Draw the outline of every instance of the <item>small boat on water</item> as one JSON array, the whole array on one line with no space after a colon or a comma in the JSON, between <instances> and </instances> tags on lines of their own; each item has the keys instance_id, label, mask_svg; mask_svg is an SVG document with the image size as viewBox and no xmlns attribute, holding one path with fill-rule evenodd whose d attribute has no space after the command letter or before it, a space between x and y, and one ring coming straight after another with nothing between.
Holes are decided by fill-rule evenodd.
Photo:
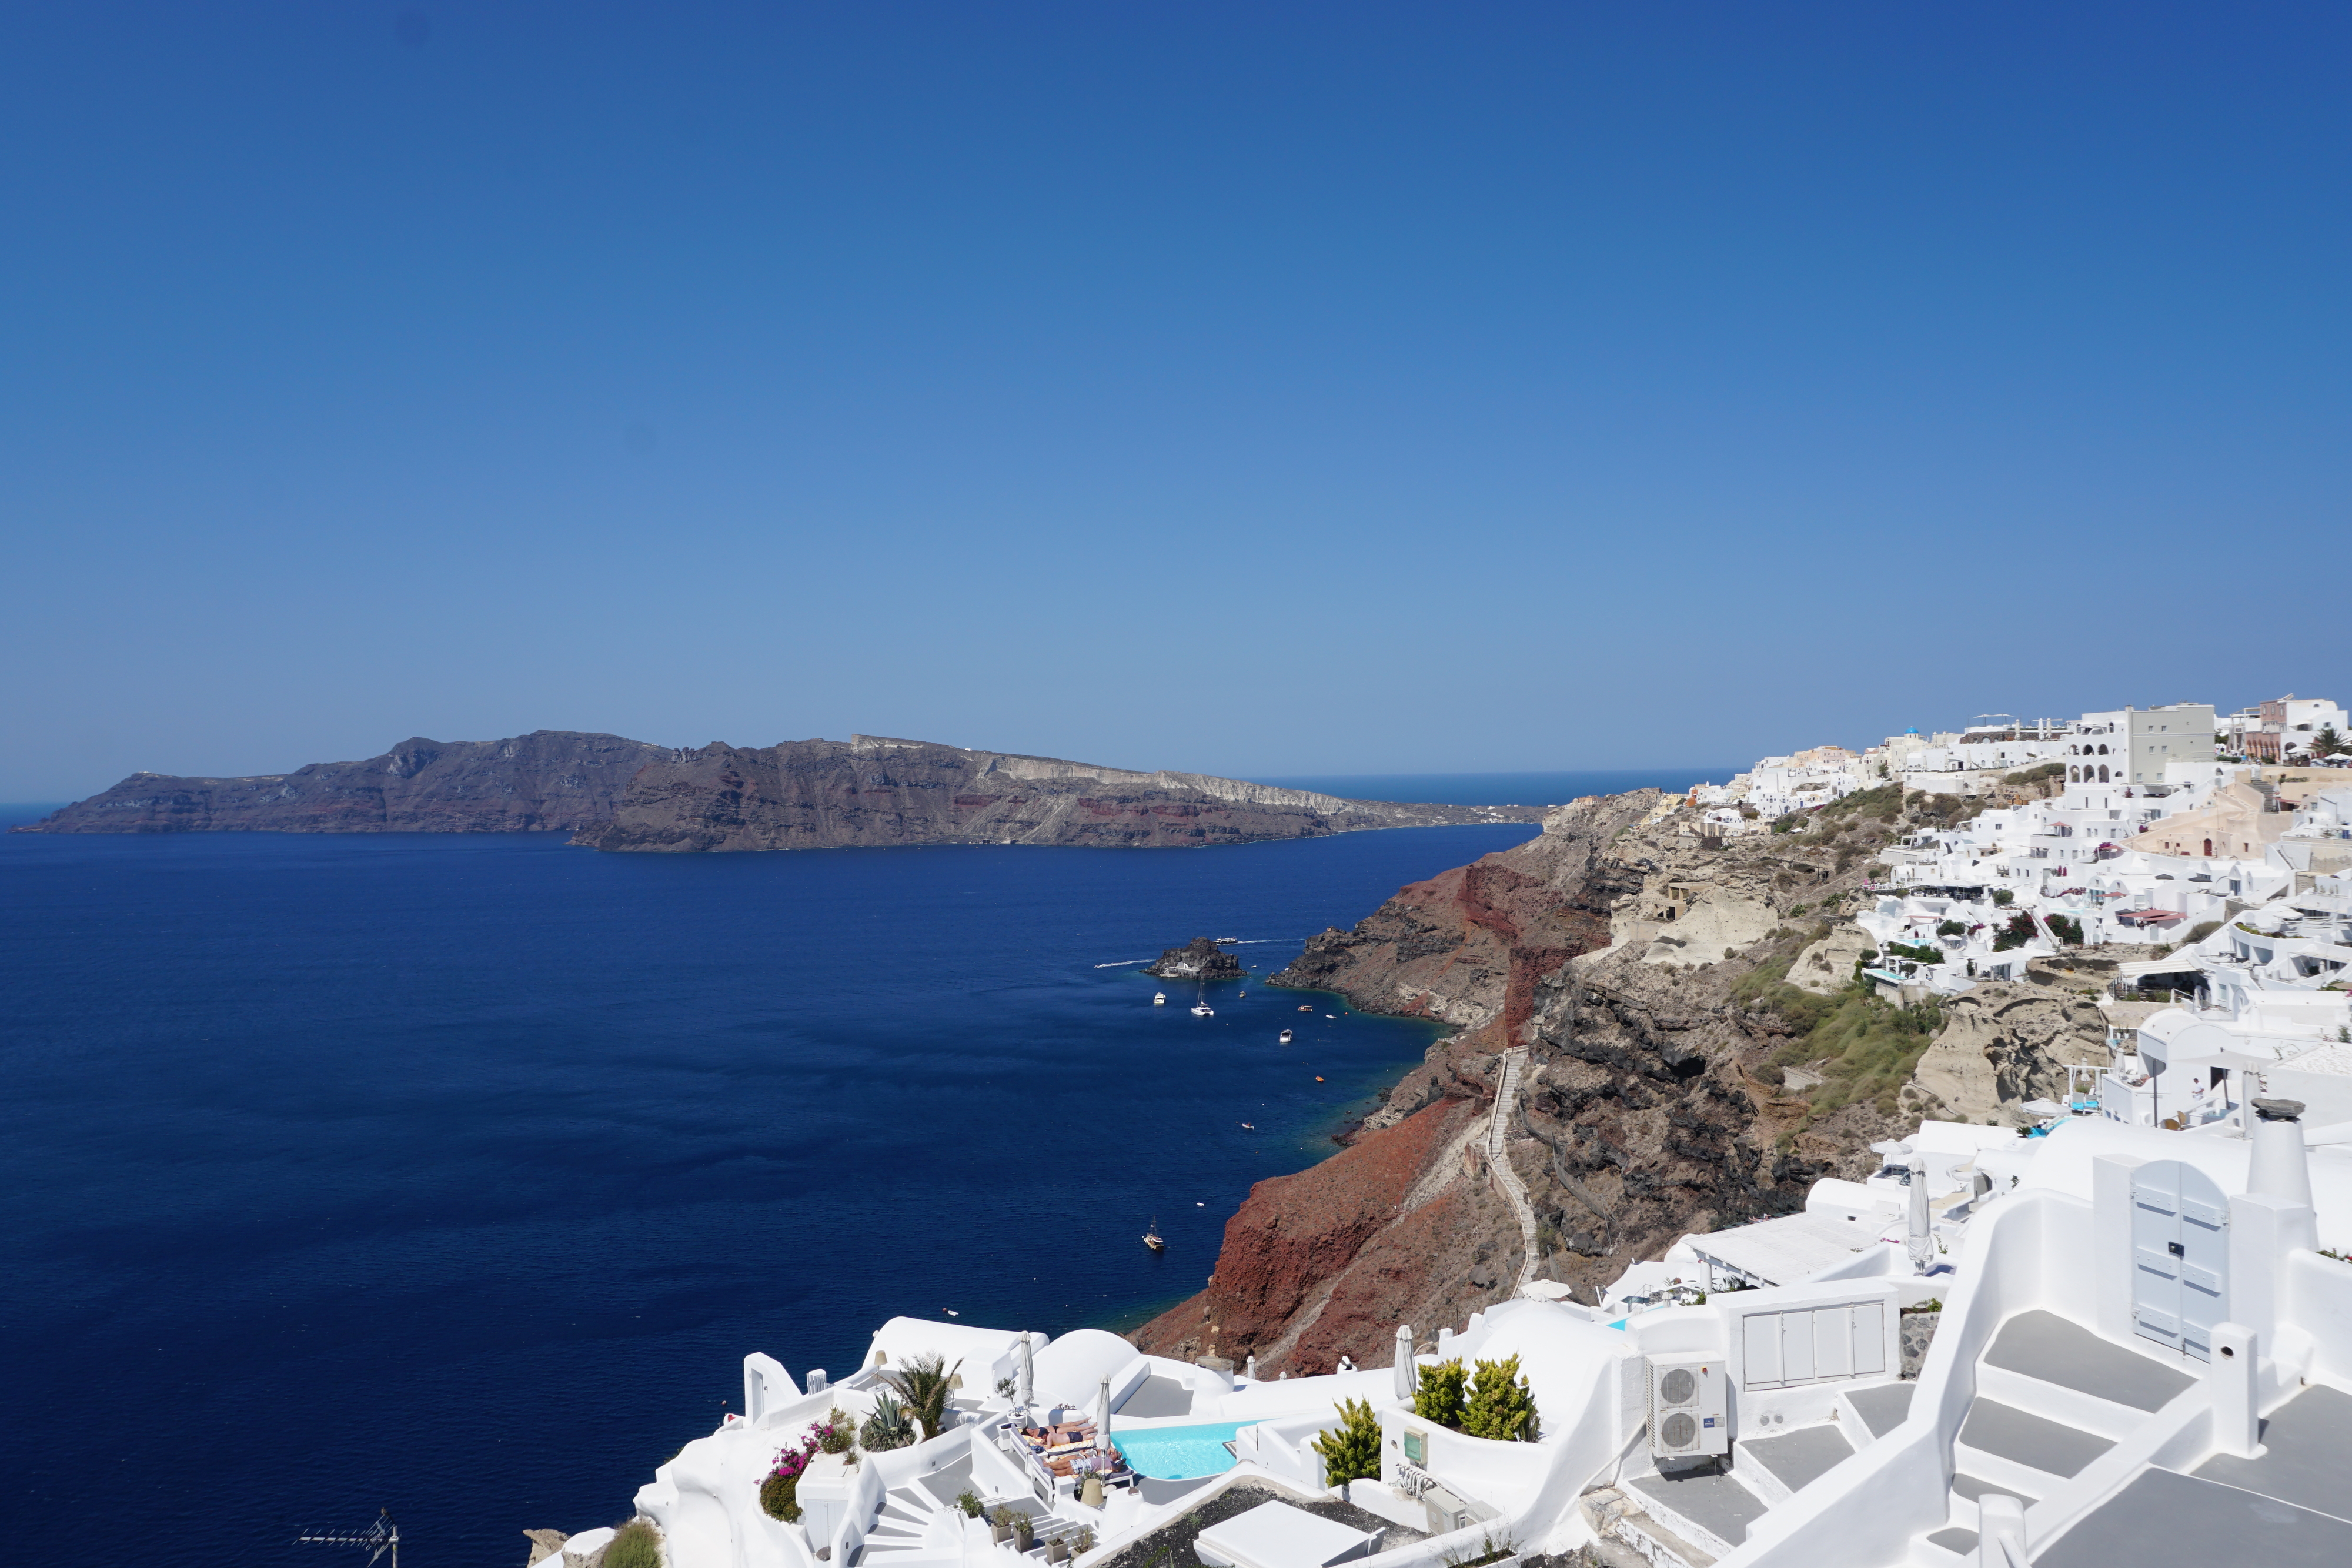
<instances>
[{"instance_id":1,"label":"small boat on water","mask_svg":"<svg viewBox=\"0 0 2352 1568\"><path fill-rule=\"evenodd\" d=\"M1311 1013L1314 1009L1312 1005L1300 1005L1297 1010L1303 1013Z\"/></svg>"},{"instance_id":2,"label":"small boat on water","mask_svg":"<svg viewBox=\"0 0 2352 1568\"><path fill-rule=\"evenodd\" d=\"M1156 1252L1163 1252L1165 1246L1164 1239L1157 1232L1157 1223L1155 1215L1149 1228L1141 1239L1144 1245L1149 1249Z\"/></svg>"},{"instance_id":3,"label":"small boat on water","mask_svg":"<svg viewBox=\"0 0 2352 1568\"><path fill-rule=\"evenodd\" d=\"M1256 1130L1252 1123L1242 1122L1238 1124L1243 1129L1254 1131Z\"/></svg>"},{"instance_id":4,"label":"small boat on water","mask_svg":"<svg viewBox=\"0 0 2352 1568\"><path fill-rule=\"evenodd\" d=\"M1205 1001L1205 982L1203 982L1195 1005L1190 1009L1194 1017L1213 1017L1213 1010Z\"/></svg>"},{"instance_id":5,"label":"small boat on water","mask_svg":"<svg viewBox=\"0 0 2352 1568\"><path fill-rule=\"evenodd\" d=\"M1164 992L1154 992L1153 1006L1165 1006L1167 999Z\"/></svg>"},{"instance_id":6,"label":"small boat on water","mask_svg":"<svg viewBox=\"0 0 2352 1568\"><path fill-rule=\"evenodd\" d=\"M1279 1043L1286 1045L1292 1043L1293 1040L1293 1030L1286 1029L1280 1031Z\"/></svg>"}]
</instances>

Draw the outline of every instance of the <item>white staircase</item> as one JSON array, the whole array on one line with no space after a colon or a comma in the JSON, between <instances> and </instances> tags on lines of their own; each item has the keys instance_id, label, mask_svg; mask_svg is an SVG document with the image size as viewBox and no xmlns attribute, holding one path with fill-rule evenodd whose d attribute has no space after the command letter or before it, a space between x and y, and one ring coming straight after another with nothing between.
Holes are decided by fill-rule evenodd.
<instances>
[{"instance_id":1,"label":"white staircase","mask_svg":"<svg viewBox=\"0 0 2352 1568\"><path fill-rule=\"evenodd\" d=\"M1909 1562L1917 1568L1969 1568L1976 1560L1979 1499L1990 1491L2018 1498L2029 1509L2068 1488L2077 1476L2198 1380L2179 1356L2119 1346L2054 1313L2035 1311L2019 1314L2005 1322L1977 1363L1975 1396L1953 1444L1954 1473L1944 1524L1915 1540Z\"/></svg>"},{"instance_id":2,"label":"white staircase","mask_svg":"<svg viewBox=\"0 0 2352 1568\"><path fill-rule=\"evenodd\" d=\"M887 1565L891 1568L921 1568L961 1563L962 1512L950 1502L943 1501L919 1480L887 1490L874 1522L869 1526L857 1565Z\"/></svg>"}]
</instances>

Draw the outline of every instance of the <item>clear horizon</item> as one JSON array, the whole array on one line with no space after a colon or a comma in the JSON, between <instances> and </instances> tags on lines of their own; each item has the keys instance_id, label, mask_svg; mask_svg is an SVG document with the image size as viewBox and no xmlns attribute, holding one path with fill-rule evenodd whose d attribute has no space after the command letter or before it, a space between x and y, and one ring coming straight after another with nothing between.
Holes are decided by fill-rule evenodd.
<instances>
[{"instance_id":1,"label":"clear horizon","mask_svg":"<svg viewBox=\"0 0 2352 1568\"><path fill-rule=\"evenodd\" d=\"M2346 528L2352 16L2339 8L1539 6L554 6L317 8L236 1L201 9L21 8L0 67L9 376L0 379L8 571L0 575L0 799L79 800L136 771L234 776L375 755L409 735L466 740L567 727L688 746L864 732L1224 777L1600 770L1639 758L1732 759L1957 725L1971 716L2351 693L2344 639L2323 612L2252 616L2221 545L2335 538Z\"/></svg>"}]
</instances>

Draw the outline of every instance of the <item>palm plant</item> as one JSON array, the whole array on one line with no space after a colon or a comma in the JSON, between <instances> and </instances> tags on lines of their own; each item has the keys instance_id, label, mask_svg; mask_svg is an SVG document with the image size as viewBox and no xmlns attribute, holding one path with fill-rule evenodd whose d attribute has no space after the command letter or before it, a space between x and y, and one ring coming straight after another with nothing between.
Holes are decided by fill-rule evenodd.
<instances>
[{"instance_id":1,"label":"palm plant","mask_svg":"<svg viewBox=\"0 0 2352 1568\"><path fill-rule=\"evenodd\" d=\"M931 1354L913 1357L898 1369L881 1373L881 1378L896 1390L910 1419L920 1422L925 1436L937 1436L944 1428L954 1380L961 1364L960 1360L952 1368L945 1365L942 1355Z\"/></svg>"}]
</instances>

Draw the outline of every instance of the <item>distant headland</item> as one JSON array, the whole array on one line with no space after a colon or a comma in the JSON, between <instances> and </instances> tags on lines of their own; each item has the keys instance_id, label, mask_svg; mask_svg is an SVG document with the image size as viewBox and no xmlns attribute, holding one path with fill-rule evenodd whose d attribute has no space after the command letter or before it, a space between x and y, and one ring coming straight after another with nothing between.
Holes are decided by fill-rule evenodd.
<instances>
[{"instance_id":1,"label":"distant headland","mask_svg":"<svg viewBox=\"0 0 2352 1568\"><path fill-rule=\"evenodd\" d=\"M314 763L283 775L198 779L142 772L14 831L149 833L239 831L323 832L566 831L574 843L608 851L677 852L966 843L1184 848L1324 835L1378 828L1540 821L1547 808L1373 802L1191 773L1141 771L865 735L743 748L719 743L685 751L604 734L542 730L499 741L446 743L415 737L364 761Z\"/></svg>"}]
</instances>

